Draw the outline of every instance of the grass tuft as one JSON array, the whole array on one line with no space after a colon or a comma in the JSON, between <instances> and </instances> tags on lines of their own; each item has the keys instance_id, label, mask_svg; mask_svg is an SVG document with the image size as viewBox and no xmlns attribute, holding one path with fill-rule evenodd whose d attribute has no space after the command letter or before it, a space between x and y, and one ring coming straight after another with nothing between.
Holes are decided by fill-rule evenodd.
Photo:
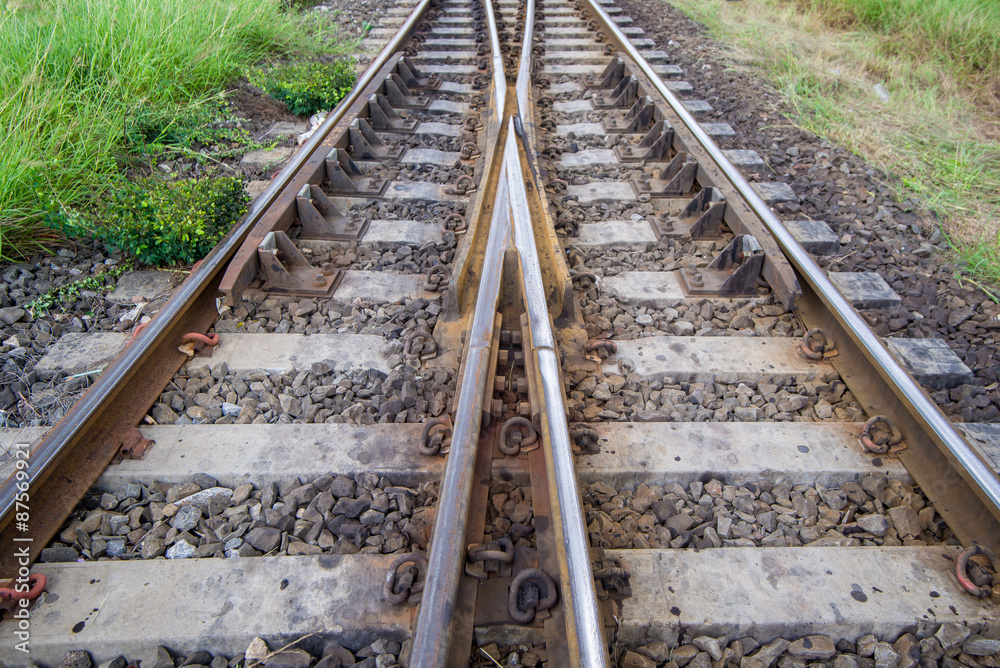
<instances>
[{"instance_id":1,"label":"grass tuft","mask_svg":"<svg viewBox=\"0 0 1000 668\"><path fill-rule=\"evenodd\" d=\"M865 29L885 37L881 45L887 56L903 53L919 60L932 60L946 64L955 71L978 80L996 81L1000 69L1000 4L993 0L796 0L801 7L819 12L833 25L848 29Z\"/></svg>"},{"instance_id":2,"label":"grass tuft","mask_svg":"<svg viewBox=\"0 0 1000 668\"><path fill-rule=\"evenodd\" d=\"M217 92L265 56L311 48L294 15L285 11L281 0L54 0L50 2L0 8L0 125L5 131L0 137L0 260L24 257L53 235L49 227L71 222L113 186L120 186L124 178L120 160L136 128L129 122L155 109L169 127L170 116L217 97Z\"/></svg>"},{"instance_id":3,"label":"grass tuft","mask_svg":"<svg viewBox=\"0 0 1000 668\"><path fill-rule=\"evenodd\" d=\"M192 263L206 255L237 221L251 200L241 179L233 177L190 179L168 182L152 178L129 181L113 189L101 203L99 218L103 224L92 226L79 215L57 223L59 229L68 236L92 236L108 245L120 248L142 264L159 266L180 263Z\"/></svg>"}]
</instances>

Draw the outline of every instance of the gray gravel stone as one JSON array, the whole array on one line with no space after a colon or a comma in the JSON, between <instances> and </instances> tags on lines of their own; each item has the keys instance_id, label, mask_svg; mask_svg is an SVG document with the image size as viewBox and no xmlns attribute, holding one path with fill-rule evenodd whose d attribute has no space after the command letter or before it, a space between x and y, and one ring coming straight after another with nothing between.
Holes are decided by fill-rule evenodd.
<instances>
[{"instance_id":1,"label":"gray gravel stone","mask_svg":"<svg viewBox=\"0 0 1000 668\"><path fill-rule=\"evenodd\" d=\"M789 645L787 649L788 653L798 658L809 661L816 660L824 660L833 657L836 652L836 648L833 641L830 637L823 635L812 635L797 640Z\"/></svg>"},{"instance_id":2,"label":"gray gravel stone","mask_svg":"<svg viewBox=\"0 0 1000 668\"><path fill-rule=\"evenodd\" d=\"M171 522L171 526L181 532L188 531L196 526L202 515L201 508L195 505L186 505L179 507Z\"/></svg>"},{"instance_id":3,"label":"gray gravel stone","mask_svg":"<svg viewBox=\"0 0 1000 668\"><path fill-rule=\"evenodd\" d=\"M277 529L270 527L259 527L249 532L246 536L246 542L258 550L264 553L268 553L275 549L281 540L281 532Z\"/></svg>"},{"instance_id":4,"label":"gray gravel stone","mask_svg":"<svg viewBox=\"0 0 1000 668\"><path fill-rule=\"evenodd\" d=\"M62 659L57 668L91 668L92 664L91 658L88 652L81 650L69 651Z\"/></svg>"},{"instance_id":5,"label":"gray gravel stone","mask_svg":"<svg viewBox=\"0 0 1000 668\"><path fill-rule=\"evenodd\" d=\"M168 651L165 647L159 646L142 659L140 664L140 668L174 668L175 664Z\"/></svg>"},{"instance_id":6,"label":"gray gravel stone","mask_svg":"<svg viewBox=\"0 0 1000 668\"><path fill-rule=\"evenodd\" d=\"M972 635L962 645L962 650L969 655L979 657L983 657L997 655L1000 651L1000 640L987 638L976 635Z\"/></svg>"}]
</instances>

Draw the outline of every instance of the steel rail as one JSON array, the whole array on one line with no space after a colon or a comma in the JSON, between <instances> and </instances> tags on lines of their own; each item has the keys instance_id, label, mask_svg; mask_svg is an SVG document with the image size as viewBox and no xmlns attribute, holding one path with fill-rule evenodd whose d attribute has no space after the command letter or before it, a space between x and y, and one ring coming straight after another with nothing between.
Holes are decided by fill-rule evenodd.
<instances>
[{"instance_id":1,"label":"steel rail","mask_svg":"<svg viewBox=\"0 0 1000 668\"><path fill-rule=\"evenodd\" d=\"M494 101L497 124L502 124L503 116L505 111L507 86L502 54L499 43L499 38L492 0L484 0L487 14L491 47L491 58L493 73Z\"/></svg>"},{"instance_id":2,"label":"steel rail","mask_svg":"<svg viewBox=\"0 0 1000 668\"><path fill-rule=\"evenodd\" d=\"M528 110L529 90L531 83L531 73L535 4L535 0L527 0L527 7L520 61L515 86L515 96L517 104L517 114L523 124Z\"/></svg>"},{"instance_id":3,"label":"steel rail","mask_svg":"<svg viewBox=\"0 0 1000 668\"><path fill-rule=\"evenodd\" d=\"M1000 480L990 467L982 460L912 377L895 359L857 311L843 296L812 257L790 233L768 206L674 94L666 86L660 77L607 13L593 0L587 0L590 7L603 21L629 56L649 79L660 94L708 152L717 165L778 242L779 246L836 318L909 411L917 416L937 445L945 451L959 467L959 473L967 480L995 517L1000 518Z\"/></svg>"},{"instance_id":4,"label":"steel rail","mask_svg":"<svg viewBox=\"0 0 1000 668\"><path fill-rule=\"evenodd\" d=\"M514 246L520 257L524 299L531 336L531 354L535 361L543 403L541 417L553 527L557 541L564 548L558 552L567 638L572 665L593 668L609 666L609 659L591 564L589 541L569 434L561 367L555 347L556 343L548 308L520 155L519 144L526 141L520 120L510 119L505 156L511 199Z\"/></svg>"},{"instance_id":5,"label":"steel rail","mask_svg":"<svg viewBox=\"0 0 1000 668\"><path fill-rule=\"evenodd\" d=\"M430 0L420 0L398 31L371 63L352 89L290 161L276 176L260 196L253 201L244 217L202 261L137 337L63 418L47 434L30 456L27 481L31 490L44 479L48 468L63 457L68 444L75 439L84 428L98 419L101 412L122 383L132 381L154 346L184 315L189 304L211 287L218 273L240 247L245 237L339 121L386 63L408 38L430 4ZM18 492L15 476L11 475L0 487L0 529L10 524L10 515Z\"/></svg>"},{"instance_id":6,"label":"steel rail","mask_svg":"<svg viewBox=\"0 0 1000 668\"><path fill-rule=\"evenodd\" d=\"M504 254L509 246L510 218L507 183L501 171L485 254L481 280L466 346L466 357L456 409L456 420L450 449L439 493L438 510L433 524L425 585L414 632L410 664L414 668L441 668L446 665L450 650L454 606L465 561L466 531L476 455L482 418L484 392L494 376L489 367L494 326L499 299Z\"/></svg>"}]
</instances>

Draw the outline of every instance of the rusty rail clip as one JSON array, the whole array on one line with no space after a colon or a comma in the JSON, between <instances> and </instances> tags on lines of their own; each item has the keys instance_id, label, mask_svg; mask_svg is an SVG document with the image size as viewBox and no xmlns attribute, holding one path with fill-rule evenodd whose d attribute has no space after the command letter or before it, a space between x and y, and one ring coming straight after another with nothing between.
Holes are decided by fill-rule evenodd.
<instances>
[{"instance_id":1,"label":"rusty rail clip","mask_svg":"<svg viewBox=\"0 0 1000 668\"><path fill-rule=\"evenodd\" d=\"M615 599L621 599L631 597L632 593L630 585L630 569L625 561L617 557L605 556L592 562L593 571L597 595L600 600Z\"/></svg>"},{"instance_id":2,"label":"rusty rail clip","mask_svg":"<svg viewBox=\"0 0 1000 668\"><path fill-rule=\"evenodd\" d=\"M906 448L905 444L896 448L902 440L902 436L899 430L888 416L876 415L865 422L859 439L863 449L867 452L878 454L893 454ZM877 430L876 426L881 426Z\"/></svg>"},{"instance_id":3,"label":"rusty rail clip","mask_svg":"<svg viewBox=\"0 0 1000 668\"><path fill-rule=\"evenodd\" d=\"M383 584L383 594L386 600L394 604L402 604L408 600L412 604L416 604L420 598L419 594L423 591L424 583L420 576L426 574L427 560L423 554L416 552L400 554L392 563Z\"/></svg>"},{"instance_id":4,"label":"rusty rail clip","mask_svg":"<svg viewBox=\"0 0 1000 668\"><path fill-rule=\"evenodd\" d=\"M427 360L436 357L438 349L437 344L430 333L420 330L415 330L406 336L404 341L403 356L405 360Z\"/></svg>"},{"instance_id":5,"label":"rusty rail clip","mask_svg":"<svg viewBox=\"0 0 1000 668\"><path fill-rule=\"evenodd\" d=\"M441 416L425 421L422 431L420 443L418 445L418 450L421 454L431 456L438 455L441 451L443 446L450 444L450 435L453 428L449 416Z\"/></svg>"},{"instance_id":6,"label":"rusty rail clip","mask_svg":"<svg viewBox=\"0 0 1000 668\"><path fill-rule=\"evenodd\" d=\"M508 566L514 562L514 545L509 537L504 536L495 541L473 544L469 545L467 552L467 560L465 568L466 574L482 582L486 581L491 573L502 575L509 575L509 568L503 569L504 565Z\"/></svg>"},{"instance_id":7,"label":"rusty rail clip","mask_svg":"<svg viewBox=\"0 0 1000 668\"><path fill-rule=\"evenodd\" d=\"M570 432L570 436L573 447L579 450L579 454L591 455L600 453L599 434L585 423L577 423Z\"/></svg>"},{"instance_id":8,"label":"rusty rail clip","mask_svg":"<svg viewBox=\"0 0 1000 668\"><path fill-rule=\"evenodd\" d=\"M537 613L552 608L557 601L558 595L557 589L553 579L544 570L537 568L530 568L521 571L511 584L508 600L508 611L512 620L520 624L529 624L534 621Z\"/></svg>"},{"instance_id":9,"label":"rusty rail clip","mask_svg":"<svg viewBox=\"0 0 1000 668\"><path fill-rule=\"evenodd\" d=\"M813 360L820 360L826 358L830 358L838 355L834 342L830 335L822 329L818 328L814 328L807 331L803 337L800 349L803 355L807 358Z\"/></svg>"},{"instance_id":10,"label":"rusty rail clip","mask_svg":"<svg viewBox=\"0 0 1000 668\"><path fill-rule=\"evenodd\" d=\"M992 593L992 588L988 586L979 586L973 582L968 570L970 558L977 555L982 555L989 561L995 573L1000 573L1000 561L995 553L990 548L978 545L963 549L956 562L956 575L960 584L968 593L978 598L988 598ZM997 582L996 575L990 577L987 572L981 582L988 576L991 585Z\"/></svg>"},{"instance_id":11,"label":"rusty rail clip","mask_svg":"<svg viewBox=\"0 0 1000 668\"><path fill-rule=\"evenodd\" d=\"M516 456L522 451L528 451L536 448L529 447L537 442L538 434L530 420L521 416L514 416L505 421L501 428L499 436L499 448L505 455Z\"/></svg>"}]
</instances>

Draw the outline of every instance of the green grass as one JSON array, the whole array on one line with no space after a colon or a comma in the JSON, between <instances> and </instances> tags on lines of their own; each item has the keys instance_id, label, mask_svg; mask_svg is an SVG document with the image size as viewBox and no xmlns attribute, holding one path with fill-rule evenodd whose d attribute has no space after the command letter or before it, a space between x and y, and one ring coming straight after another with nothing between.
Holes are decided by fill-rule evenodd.
<instances>
[{"instance_id":1,"label":"green grass","mask_svg":"<svg viewBox=\"0 0 1000 668\"><path fill-rule=\"evenodd\" d=\"M851 150L892 177L890 181L900 201L916 196L941 222L943 231L975 280L1000 286L1000 125L994 112L998 101L988 93L1000 79L1000 4L990 0L758 0L736 3L705 3L700 0L667 0L710 28L715 36L735 47L734 57L744 65L762 69L794 111L792 122ZM872 90L879 83L891 94L885 103Z\"/></svg>"},{"instance_id":2,"label":"green grass","mask_svg":"<svg viewBox=\"0 0 1000 668\"><path fill-rule=\"evenodd\" d=\"M906 53L918 59L931 59L947 64L956 71L976 76L983 75L995 81L1000 70L1000 4L995 0L796 0L801 6L821 12L835 25L847 28L861 28L873 31L888 38L885 46L888 51Z\"/></svg>"},{"instance_id":3,"label":"green grass","mask_svg":"<svg viewBox=\"0 0 1000 668\"><path fill-rule=\"evenodd\" d=\"M24 257L54 235L48 226L86 210L101 195L124 178L122 164L129 132L134 131L135 119L155 110L162 125L218 98L220 92L256 62L270 55L312 49L315 39L306 37L296 16L284 10L281 0L61 0L18 7L14 1L0 9L0 170L0 259Z\"/></svg>"}]
</instances>

